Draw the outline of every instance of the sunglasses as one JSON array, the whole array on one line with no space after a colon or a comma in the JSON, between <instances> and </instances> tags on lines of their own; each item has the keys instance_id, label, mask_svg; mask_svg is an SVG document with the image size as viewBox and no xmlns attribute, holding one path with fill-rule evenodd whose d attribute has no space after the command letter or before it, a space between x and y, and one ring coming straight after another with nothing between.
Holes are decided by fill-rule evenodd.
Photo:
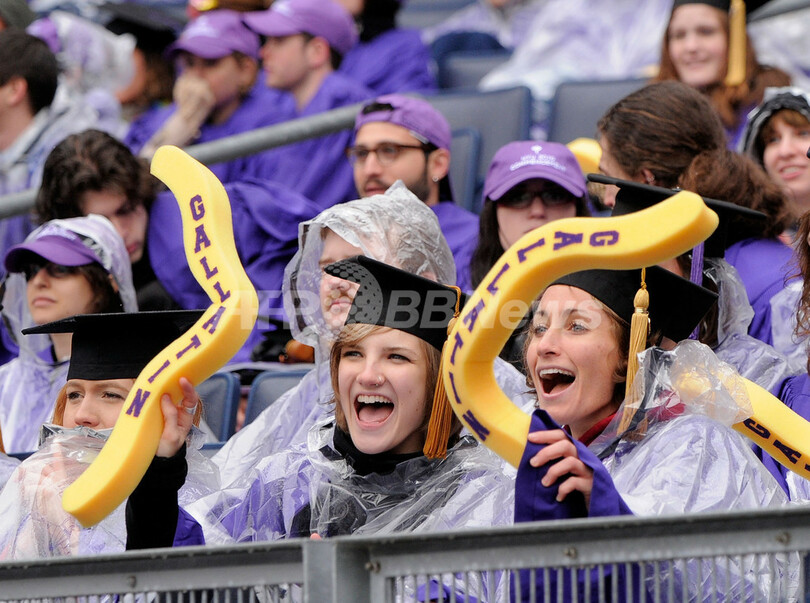
<instances>
[{"instance_id":1,"label":"sunglasses","mask_svg":"<svg viewBox=\"0 0 810 603\"><path fill-rule=\"evenodd\" d=\"M26 281L33 279L41 270L45 269L47 274L53 278L64 278L79 273L79 266L67 266L51 262L37 261L32 261L21 269Z\"/></svg>"},{"instance_id":2,"label":"sunglasses","mask_svg":"<svg viewBox=\"0 0 810 603\"><path fill-rule=\"evenodd\" d=\"M539 190L514 190L507 193L497 201L498 205L514 209L524 209L529 207L533 202L535 198L539 198L546 207L555 207L567 205L575 202L576 198L565 190L559 187L552 187Z\"/></svg>"}]
</instances>

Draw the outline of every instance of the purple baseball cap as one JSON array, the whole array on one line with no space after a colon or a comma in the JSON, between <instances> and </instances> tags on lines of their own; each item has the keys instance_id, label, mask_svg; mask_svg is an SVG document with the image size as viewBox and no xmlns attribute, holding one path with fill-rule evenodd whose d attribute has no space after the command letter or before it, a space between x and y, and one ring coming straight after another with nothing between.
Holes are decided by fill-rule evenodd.
<instances>
[{"instance_id":1,"label":"purple baseball cap","mask_svg":"<svg viewBox=\"0 0 810 603\"><path fill-rule=\"evenodd\" d=\"M366 105L357 115L355 125L355 134L365 123L378 122L387 122L405 128L415 137L424 143L429 143L434 145L438 148L450 150L452 136L450 126L445 117L428 102L422 99L398 94L382 95Z\"/></svg>"},{"instance_id":2,"label":"purple baseball cap","mask_svg":"<svg viewBox=\"0 0 810 603\"><path fill-rule=\"evenodd\" d=\"M254 11L244 14L244 20L248 27L262 35L273 37L283 37L303 33L326 39L332 49L344 56L358 42L358 32L352 16L340 5L330 0L275 0L270 9L263 11Z\"/></svg>"},{"instance_id":3,"label":"purple baseball cap","mask_svg":"<svg viewBox=\"0 0 810 603\"><path fill-rule=\"evenodd\" d=\"M4 263L8 273L21 272L33 254L53 263L65 266L79 266L97 263L103 266L103 262L91 248L83 243L80 236L69 230L56 225L43 227L36 239L11 247L6 254Z\"/></svg>"},{"instance_id":4,"label":"purple baseball cap","mask_svg":"<svg viewBox=\"0 0 810 603\"><path fill-rule=\"evenodd\" d=\"M223 9L205 12L188 24L181 34L177 41L170 45L167 50L167 54L173 58L179 51L185 51L193 55L206 59L217 59L230 55L235 51L258 60L260 44L259 36L245 25L242 19L242 14L236 11Z\"/></svg>"},{"instance_id":5,"label":"purple baseball cap","mask_svg":"<svg viewBox=\"0 0 810 603\"><path fill-rule=\"evenodd\" d=\"M576 157L566 146L558 143L539 141L516 141L501 147L496 153L490 165L484 184L483 194L485 199L498 200L513 187L529 179L544 179L556 183L576 197L581 197L586 194L587 184Z\"/></svg>"}]
</instances>

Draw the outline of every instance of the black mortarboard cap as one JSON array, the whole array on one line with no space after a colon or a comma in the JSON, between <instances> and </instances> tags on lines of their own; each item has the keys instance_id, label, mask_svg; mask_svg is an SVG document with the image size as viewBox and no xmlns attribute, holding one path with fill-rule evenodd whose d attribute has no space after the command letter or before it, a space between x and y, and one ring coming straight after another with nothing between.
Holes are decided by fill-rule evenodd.
<instances>
[{"instance_id":1,"label":"black mortarboard cap","mask_svg":"<svg viewBox=\"0 0 810 603\"><path fill-rule=\"evenodd\" d=\"M663 335L675 341L686 339L717 300L717 294L671 272L657 266L647 267L645 280L649 294L649 314L652 331L660 330ZM641 270L600 270L579 271L565 276L552 283L574 286L589 293L612 310L629 324L634 311L634 297L641 284Z\"/></svg>"},{"instance_id":2,"label":"black mortarboard cap","mask_svg":"<svg viewBox=\"0 0 810 603\"><path fill-rule=\"evenodd\" d=\"M102 16L107 18L106 28L116 34L129 33L135 37L137 47L146 50L161 52L176 40L187 22L187 18L182 7L176 10L172 7L165 7L153 4L146 5L133 2L107 2L99 7Z\"/></svg>"},{"instance_id":3,"label":"black mortarboard cap","mask_svg":"<svg viewBox=\"0 0 810 603\"><path fill-rule=\"evenodd\" d=\"M464 303L459 300L459 290L410 273L364 256L355 256L326 266L325 271L330 275L357 283L359 287L347 317L346 324L358 323L385 326L404 331L422 339L436 348L441 349L447 337L447 325Z\"/></svg>"},{"instance_id":4,"label":"black mortarboard cap","mask_svg":"<svg viewBox=\"0 0 810 603\"><path fill-rule=\"evenodd\" d=\"M678 7L685 4L703 4L714 7L727 12L730 8L730 0L675 0L673 3L673 10ZM746 12L749 14L766 4L770 0L745 0Z\"/></svg>"},{"instance_id":5,"label":"black mortarboard cap","mask_svg":"<svg viewBox=\"0 0 810 603\"><path fill-rule=\"evenodd\" d=\"M55 333L73 333L71 356L67 379L81 379L94 380L136 378L144 367L162 350L189 329L203 314L203 310L182 310L177 311L93 314L79 315L22 330L24 334Z\"/></svg>"},{"instance_id":6,"label":"black mortarboard cap","mask_svg":"<svg viewBox=\"0 0 810 603\"><path fill-rule=\"evenodd\" d=\"M723 201L703 197L705 204L718 214L719 220L718 227L704 243L704 257L723 257L726 249L736 242L749 238L762 238L766 226L767 216L761 212ZM674 195L680 191L631 181L607 177L600 174L588 174L589 181L618 186L620 190L616 198L616 203L611 215L618 216L629 214L648 208Z\"/></svg>"}]
</instances>

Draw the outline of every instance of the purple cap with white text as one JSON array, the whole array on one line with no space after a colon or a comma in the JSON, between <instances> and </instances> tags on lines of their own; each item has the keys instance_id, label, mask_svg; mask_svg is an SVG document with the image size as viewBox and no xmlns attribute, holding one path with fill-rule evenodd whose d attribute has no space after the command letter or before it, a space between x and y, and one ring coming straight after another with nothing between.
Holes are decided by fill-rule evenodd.
<instances>
[{"instance_id":1,"label":"purple cap with white text","mask_svg":"<svg viewBox=\"0 0 810 603\"><path fill-rule=\"evenodd\" d=\"M332 49L344 56L358 42L358 32L353 18L343 7L332 0L276 0L268 11L253 11L244 15L245 23L254 31L269 37L283 37L303 33L326 39Z\"/></svg>"},{"instance_id":2,"label":"purple cap with white text","mask_svg":"<svg viewBox=\"0 0 810 603\"><path fill-rule=\"evenodd\" d=\"M46 225L35 239L12 247L7 252L5 258L5 267L8 272L22 272L32 255L38 256L52 263L64 266L81 266L96 263L103 266L102 260L90 247L84 243L79 235L72 231L56 225Z\"/></svg>"},{"instance_id":3,"label":"purple cap with white text","mask_svg":"<svg viewBox=\"0 0 810 603\"><path fill-rule=\"evenodd\" d=\"M168 47L167 52L171 58L176 56L178 52L183 51L205 59L220 59L235 52L239 52L251 58L258 59L260 44L259 36L245 25L242 19L242 14L236 11L222 9L209 11L202 14L187 25L176 42Z\"/></svg>"},{"instance_id":4,"label":"purple cap with white text","mask_svg":"<svg viewBox=\"0 0 810 603\"><path fill-rule=\"evenodd\" d=\"M576 197L581 197L586 193L587 183L577 160L573 153L563 144L541 141L516 141L501 147L496 153L490 165L484 184L483 194L485 199L497 200L516 185L531 179L545 179L557 184Z\"/></svg>"}]
</instances>

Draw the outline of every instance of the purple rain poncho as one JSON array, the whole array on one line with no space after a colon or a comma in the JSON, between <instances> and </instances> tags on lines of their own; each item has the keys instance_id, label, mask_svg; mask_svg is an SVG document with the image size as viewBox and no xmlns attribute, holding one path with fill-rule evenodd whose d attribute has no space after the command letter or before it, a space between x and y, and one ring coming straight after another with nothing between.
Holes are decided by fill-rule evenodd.
<instances>
[{"instance_id":1,"label":"purple rain poncho","mask_svg":"<svg viewBox=\"0 0 810 603\"><path fill-rule=\"evenodd\" d=\"M11 560L123 552L126 544L125 503L121 505L99 523L89 528L83 528L76 519L62 509L62 494L87 468L104 445L111 429L97 431L84 427L65 429L59 426L45 425L44 431L50 434L39 450L22 462L11 476L0 494L0 559ZM203 443L204 435L195 429L189 437L194 441L187 447L188 477L179 494L180 505L187 504L215 490L218 484L216 470L198 448ZM174 545L202 544L195 522L181 509Z\"/></svg>"},{"instance_id":2,"label":"purple rain poncho","mask_svg":"<svg viewBox=\"0 0 810 603\"><path fill-rule=\"evenodd\" d=\"M23 273L12 273L7 277L2 312L10 333L21 349L18 357L0 367L0 422L5 449L9 452L28 452L36 449L41 424L50 421L58 392L65 385L68 361L57 362L53 360L51 340L47 334L23 336L21 330L34 325L29 311L26 292L27 286ZM92 248L103 261L103 267L114 276L126 312L136 312L137 307L129 257L122 240L109 220L96 214L84 217L52 220L32 232L26 240L34 240L44 228L56 225L76 233L93 243Z\"/></svg>"}]
</instances>

